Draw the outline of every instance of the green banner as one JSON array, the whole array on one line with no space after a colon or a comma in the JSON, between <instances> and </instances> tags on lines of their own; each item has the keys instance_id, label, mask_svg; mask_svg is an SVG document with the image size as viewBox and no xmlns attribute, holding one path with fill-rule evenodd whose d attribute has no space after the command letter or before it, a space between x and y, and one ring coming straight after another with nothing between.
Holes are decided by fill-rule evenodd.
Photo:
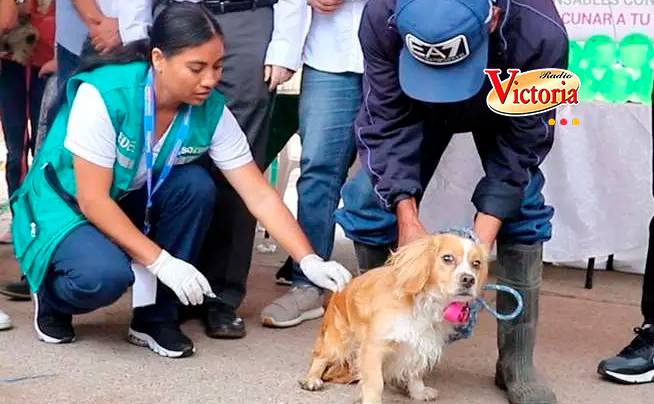
<instances>
[{"instance_id":1,"label":"green banner","mask_svg":"<svg viewBox=\"0 0 654 404\"><path fill-rule=\"evenodd\" d=\"M630 102L641 103L650 105L653 81L654 49L651 38L641 34L632 34L627 36L620 42L614 41L611 37L604 35L591 36L587 41L570 41L569 69L578 75L581 81L579 96L580 102L593 100L619 104Z\"/></svg>"}]
</instances>

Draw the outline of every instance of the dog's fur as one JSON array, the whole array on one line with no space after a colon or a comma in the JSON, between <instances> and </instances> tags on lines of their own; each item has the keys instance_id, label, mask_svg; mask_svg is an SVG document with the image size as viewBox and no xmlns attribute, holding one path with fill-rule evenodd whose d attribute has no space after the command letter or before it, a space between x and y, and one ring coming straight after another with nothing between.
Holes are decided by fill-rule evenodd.
<instances>
[{"instance_id":1,"label":"dog's fur","mask_svg":"<svg viewBox=\"0 0 654 404\"><path fill-rule=\"evenodd\" d=\"M0 52L9 52L11 56L10 60L14 61L21 64L26 65L34 51L39 37L39 32L30 21L30 16L23 14L19 14L17 26L13 29L0 37ZM37 0L37 12L44 14L48 12L53 0ZM10 0L0 0L3 1L12 1Z\"/></svg>"},{"instance_id":2,"label":"dog's fur","mask_svg":"<svg viewBox=\"0 0 654 404\"><path fill-rule=\"evenodd\" d=\"M334 293L329 302L313 352L313 359L307 377L299 382L306 391L323 389L324 382L347 383L360 382L360 401L364 404L380 404L385 382L399 388L415 400L430 401L436 398L438 391L424 385L423 379L440 360L454 326L443 320L443 310L453 301L470 301L479 296L488 276L488 252L483 246L456 235L442 234L424 237L399 249L391 255L385 266L372 270L352 280L342 292Z\"/></svg>"}]
</instances>

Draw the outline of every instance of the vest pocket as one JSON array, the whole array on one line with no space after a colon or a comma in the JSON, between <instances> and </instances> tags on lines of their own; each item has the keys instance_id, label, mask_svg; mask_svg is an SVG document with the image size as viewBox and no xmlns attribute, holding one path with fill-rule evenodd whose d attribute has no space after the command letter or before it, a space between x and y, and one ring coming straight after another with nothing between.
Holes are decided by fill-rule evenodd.
<instances>
[{"instance_id":1,"label":"vest pocket","mask_svg":"<svg viewBox=\"0 0 654 404\"><path fill-rule=\"evenodd\" d=\"M76 198L65 190L62 185L53 166L48 162L43 168L45 180L52 189L70 208L74 212L79 215L81 214L81 210L77 201Z\"/></svg>"},{"instance_id":2,"label":"vest pocket","mask_svg":"<svg viewBox=\"0 0 654 404\"><path fill-rule=\"evenodd\" d=\"M21 259L25 254L36 239L39 233L39 227L34 216L29 192L24 192L16 197L12 205L13 214L12 225L12 232L14 235L13 245L16 258Z\"/></svg>"}]
</instances>

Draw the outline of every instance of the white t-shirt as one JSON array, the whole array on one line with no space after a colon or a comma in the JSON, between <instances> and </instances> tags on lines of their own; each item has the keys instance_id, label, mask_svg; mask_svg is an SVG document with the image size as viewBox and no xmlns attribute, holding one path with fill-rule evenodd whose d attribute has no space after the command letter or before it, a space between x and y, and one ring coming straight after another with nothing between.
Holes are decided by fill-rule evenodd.
<instances>
[{"instance_id":1,"label":"white t-shirt","mask_svg":"<svg viewBox=\"0 0 654 404\"><path fill-rule=\"evenodd\" d=\"M82 83L79 87L71 108L64 145L70 152L94 164L112 169L117 157L116 140L117 134L112 124L105 104L99 92L92 84ZM243 166L253 160L247 139L231 111L225 106L220 120L214 131L212 141L208 151L209 155L217 167L222 170L230 170ZM140 158L139 167L133 182L132 189L142 188L146 181L147 176L144 153ZM156 158L170 129L170 125L165 133L153 148L153 157ZM180 164L179 160L175 163Z\"/></svg>"}]
</instances>

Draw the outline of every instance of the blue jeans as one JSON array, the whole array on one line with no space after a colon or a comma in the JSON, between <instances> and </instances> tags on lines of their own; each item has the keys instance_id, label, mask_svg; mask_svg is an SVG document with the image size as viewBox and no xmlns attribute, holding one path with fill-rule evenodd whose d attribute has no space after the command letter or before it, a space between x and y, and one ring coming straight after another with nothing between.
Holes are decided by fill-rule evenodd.
<instances>
[{"instance_id":1,"label":"blue jeans","mask_svg":"<svg viewBox=\"0 0 654 404\"><path fill-rule=\"evenodd\" d=\"M134 282L130 256L91 224L85 224L72 231L57 247L52 258L52 265L39 291L40 302L63 314L82 314L110 305L120 298ZM209 173L199 165L191 164L173 168L169 176L154 196L152 213L153 225L150 237L161 247L174 256L195 265L197 261L200 249L213 215L213 209L216 199L216 187ZM134 316L142 321L159 322L177 321L179 301L170 288L158 282L156 304L134 309ZM138 228L142 230L147 194L146 187L128 193L118 204Z\"/></svg>"},{"instance_id":2,"label":"blue jeans","mask_svg":"<svg viewBox=\"0 0 654 404\"><path fill-rule=\"evenodd\" d=\"M374 192L371 182L363 169L359 169L355 176L343 186L342 196L345 206L335 212L336 221L343 229L349 239L362 244L377 246L392 246L396 244L398 235L396 215L383 208ZM531 244L547 242L551 237L552 229L551 220L555 210L546 204L542 192L545 181L544 175L537 167L530 172L530 179L525 189L519 217L504 221L497 238L497 242L512 244ZM451 137L446 135L437 139L431 138L429 147L423 147L423 161L421 161L421 185L425 190ZM488 150L489 138L475 140L482 162Z\"/></svg>"},{"instance_id":3,"label":"blue jeans","mask_svg":"<svg viewBox=\"0 0 654 404\"><path fill-rule=\"evenodd\" d=\"M36 135L42 99L47 78L38 78L39 67L32 67L28 68L18 63L3 58L0 73L0 107L5 144L7 149L6 176L9 198L20 186L27 169L27 157L29 148L33 145L33 139ZM32 139L27 135L27 124L30 119ZM29 74L29 89L27 81L27 74Z\"/></svg>"},{"instance_id":4,"label":"blue jeans","mask_svg":"<svg viewBox=\"0 0 654 404\"><path fill-rule=\"evenodd\" d=\"M353 73L326 73L304 65L303 71L302 88L299 104L299 130L302 141L302 151L300 164L301 174L297 182L298 204L298 222L307 235L316 254L328 260L333 250L335 227L334 213L340 201L340 191L355 156L355 148L352 125L361 102L361 75ZM292 282L297 285L312 284L299 268L298 263L293 263Z\"/></svg>"}]
</instances>

